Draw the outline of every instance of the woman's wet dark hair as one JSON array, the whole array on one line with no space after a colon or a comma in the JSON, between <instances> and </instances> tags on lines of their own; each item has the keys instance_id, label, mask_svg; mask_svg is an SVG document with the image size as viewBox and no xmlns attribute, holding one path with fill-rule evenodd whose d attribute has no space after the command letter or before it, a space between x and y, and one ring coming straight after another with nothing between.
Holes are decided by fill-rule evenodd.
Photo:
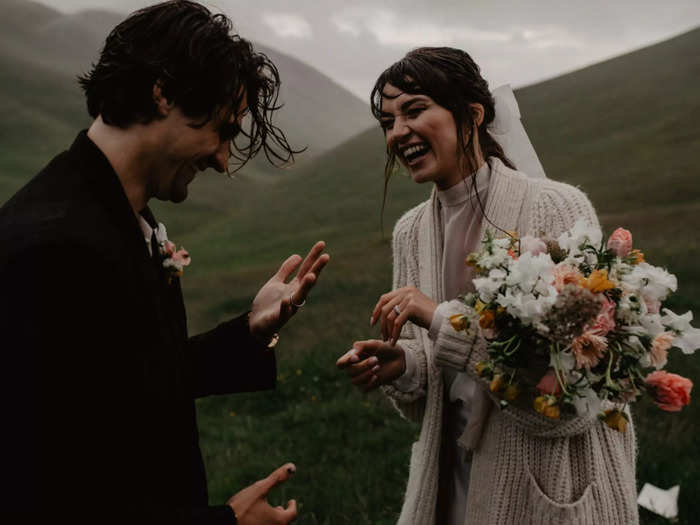
<instances>
[{"instance_id":1,"label":"woman's wet dark hair","mask_svg":"<svg viewBox=\"0 0 700 525\"><path fill-rule=\"evenodd\" d=\"M473 130L475 124L469 105L473 103L480 103L484 108L484 119L478 127L479 143L484 159L493 156L499 158L506 166L515 169L514 165L507 157L500 146L487 131L487 127L495 118L495 103L487 82L481 75L479 67L467 53L458 49L446 47L423 47L412 50L403 58L389 67L378 77L370 96L371 111L378 121L382 115L382 100L384 87L389 83L404 93L427 95L437 103L451 112L455 121L458 147L463 149L457 152L463 162L463 174L465 178L477 169L473 153L473 133L469 133L465 141L465 130ZM388 183L396 164L396 154L387 146L387 159L385 167L385 179L382 212L384 208Z\"/></svg>"},{"instance_id":2,"label":"woman's wet dark hair","mask_svg":"<svg viewBox=\"0 0 700 525\"><path fill-rule=\"evenodd\" d=\"M153 97L153 86L159 84L164 97L175 105L188 117L199 121L193 127L201 127L213 118L220 119L222 140L229 140L231 155L238 169L262 149L270 163L279 164L293 161L296 151L290 147L282 130L272 123L271 114L281 106L277 103L280 83L278 70L266 55L254 51L251 43L234 33L231 20L222 14L214 14L200 4L184 0L171 0L136 11L114 28L108 36L98 61L88 73L77 78L87 98L88 113L95 119L100 114L105 123L124 128L136 123L146 124L159 117ZM240 107L245 95L249 114L242 129L227 124L230 118ZM245 137L244 144L239 144L233 139Z\"/></svg>"}]
</instances>

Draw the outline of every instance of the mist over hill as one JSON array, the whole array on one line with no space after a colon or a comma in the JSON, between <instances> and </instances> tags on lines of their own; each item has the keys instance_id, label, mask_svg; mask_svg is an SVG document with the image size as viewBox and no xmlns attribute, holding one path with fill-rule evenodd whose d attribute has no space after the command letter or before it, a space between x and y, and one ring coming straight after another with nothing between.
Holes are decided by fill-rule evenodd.
<instances>
[{"instance_id":1,"label":"mist over hill","mask_svg":"<svg viewBox=\"0 0 700 525\"><path fill-rule=\"evenodd\" d=\"M0 0L0 69L0 106L7 120L0 122L0 137L10 137L15 162L0 174L2 178L17 176L21 179L37 169L51 157L50 153L67 147L77 131L89 123L82 95L75 79L78 74L84 73L97 58L108 32L126 17L122 14L101 10L86 10L71 14L64 14L38 3L24 0ZM277 50L255 45L255 49L268 55L279 69L282 82L279 101L285 106L275 115L275 122L286 134L291 145L297 149L307 148L300 160L310 159L336 146L371 125L369 106L317 70ZM244 173L278 172L262 159L257 159L245 168ZM20 126L31 131L26 134L10 124L28 120L33 122ZM45 143L47 156L37 155L36 143ZM6 181L0 183L10 187L18 186L19 179L16 184ZM51 115L50 122L46 122L46 112Z\"/></svg>"}]
</instances>

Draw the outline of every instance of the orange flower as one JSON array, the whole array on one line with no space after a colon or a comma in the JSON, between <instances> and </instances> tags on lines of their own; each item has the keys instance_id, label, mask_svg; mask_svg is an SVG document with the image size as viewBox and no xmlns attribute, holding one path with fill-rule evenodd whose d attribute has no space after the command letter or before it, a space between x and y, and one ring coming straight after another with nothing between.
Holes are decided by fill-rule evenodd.
<instances>
[{"instance_id":1,"label":"orange flower","mask_svg":"<svg viewBox=\"0 0 700 525\"><path fill-rule=\"evenodd\" d=\"M682 406L690 404L690 394L693 384L691 380L678 375L659 370L648 375L645 380L646 385L651 389L655 404L664 411L676 412L681 410Z\"/></svg>"},{"instance_id":2,"label":"orange flower","mask_svg":"<svg viewBox=\"0 0 700 525\"><path fill-rule=\"evenodd\" d=\"M552 396L546 395L544 396L539 396L534 400L533 407L535 411L551 419L560 419L560 411L559 407L556 402L556 398Z\"/></svg>"},{"instance_id":3,"label":"orange flower","mask_svg":"<svg viewBox=\"0 0 700 525\"><path fill-rule=\"evenodd\" d=\"M632 249L628 255L628 256L631 260L631 263L635 265L639 264L645 261L643 252L637 249Z\"/></svg>"},{"instance_id":4,"label":"orange flower","mask_svg":"<svg viewBox=\"0 0 700 525\"><path fill-rule=\"evenodd\" d=\"M450 322L455 331L459 332L467 329L470 324L469 320L466 315L460 314L456 314L449 317Z\"/></svg>"},{"instance_id":5,"label":"orange flower","mask_svg":"<svg viewBox=\"0 0 700 525\"><path fill-rule=\"evenodd\" d=\"M617 409L609 409L605 411L605 414L602 418L603 422L611 428L620 432L625 433L628 421L625 415L621 410Z\"/></svg>"},{"instance_id":6,"label":"orange flower","mask_svg":"<svg viewBox=\"0 0 700 525\"><path fill-rule=\"evenodd\" d=\"M481 328L485 330L490 329L494 327L495 317L495 313L491 310L483 310L480 317L479 324Z\"/></svg>"},{"instance_id":7,"label":"orange flower","mask_svg":"<svg viewBox=\"0 0 700 525\"><path fill-rule=\"evenodd\" d=\"M491 392L499 392L505 388L505 382L501 374L496 374L490 382L489 384L489 388Z\"/></svg>"},{"instance_id":8,"label":"orange flower","mask_svg":"<svg viewBox=\"0 0 700 525\"><path fill-rule=\"evenodd\" d=\"M615 288L614 283L608 279L608 273L607 269L600 269L598 270L594 270L586 280L584 286L592 292L594 293L598 293Z\"/></svg>"}]
</instances>

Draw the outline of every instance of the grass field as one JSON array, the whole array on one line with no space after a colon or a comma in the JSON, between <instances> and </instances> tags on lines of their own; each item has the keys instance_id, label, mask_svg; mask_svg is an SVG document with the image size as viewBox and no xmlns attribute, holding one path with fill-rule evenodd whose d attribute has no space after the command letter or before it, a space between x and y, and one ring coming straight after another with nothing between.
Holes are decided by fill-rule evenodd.
<instances>
[{"instance_id":1,"label":"grass field","mask_svg":"<svg viewBox=\"0 0 700 525\"><path fill-rule=\"evenodd\" d=\"M369 313L378 296L391 286L390 234L393 223L402 212L425 198L429 190L399 176L392 182L385 217L385 234L379 230L384 152L381 134L374 130L361 135L278 180L205 174L193 183L191 198L182 205L155 203L156 215L167 224L171 239L186 246L194 258L183 279L191 334L208 328L247 308L254 294L288 254L307 250L317 238L326 240L333 259L305 307L283 333L278 349L279 383L274 392L207 398L198 402L198 415L213 504L220 502L290 459L298 465L296 477L271 495L276 503L294 497L302 503L300 524L388 524L396 521L405 486L410 448L419 428L401 419L380 394L360 395L334 367L335 360L356 340L377 335L368 326ZM620 224L629 228L650 262L666 266L679 277L680 291L669 304L679 314L691 308L700 326L699 211L700 104L696 87L700 81L700 30L665 43L517 92L526 125L550 177L582 186L592 199L608 232ZM63 80L5 62L0 70L5 119L0 124L0 196L3 201L57 152L70 144L74 134L86 121L79 93ZM634 408L639 444L638 479L664 488L680 483L680 524L693 524L700 508L696 496L700 491L700 404L697 400L679 414L665 414L644 401ZM668 367L700 383L699 357L672 355ZM642 510L643 524L666 522Z\"/></svg>"}]
</instances>

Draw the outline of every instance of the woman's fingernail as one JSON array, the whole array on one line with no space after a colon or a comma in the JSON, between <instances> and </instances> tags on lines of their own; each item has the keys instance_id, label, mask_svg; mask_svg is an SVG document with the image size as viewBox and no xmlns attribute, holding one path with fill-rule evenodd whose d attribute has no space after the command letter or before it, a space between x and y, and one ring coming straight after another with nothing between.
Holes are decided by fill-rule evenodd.
<instances>
[{"instance_id":1,"label":"woman's fingernail","mask_svg":"<svg viewBox=\"0 0 700 525\"><path fill-rule=\"evenodd\" d=\"M368 363L371 364L375 364L379 361L378 360L376 356L373 356L369 358Z\"/></svg>"},{"instance_id":2,"label":"woman's fingernail","mask_svg":"<svg viewBox=\"0 0 700 525\"><path fill-rule=\"evenodd\" d=\"M380 367L381 366L377 365L372 368L372 372L375 373L379 371Z\"/></svg>"}]
</instances>

